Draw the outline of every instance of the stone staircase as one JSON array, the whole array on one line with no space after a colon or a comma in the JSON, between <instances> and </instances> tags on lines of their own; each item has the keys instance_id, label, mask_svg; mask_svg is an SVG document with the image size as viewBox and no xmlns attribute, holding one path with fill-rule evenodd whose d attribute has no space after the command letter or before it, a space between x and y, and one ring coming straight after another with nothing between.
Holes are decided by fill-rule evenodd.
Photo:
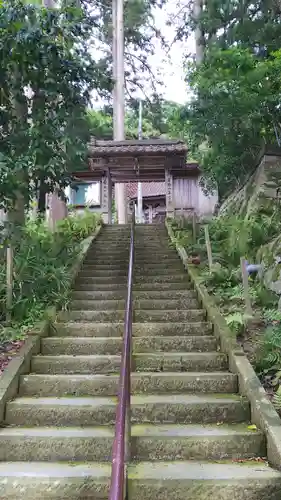
<instances>
[{"instance_id":1,"label":"stone staircase","mask_svg":"<svg viewBox=\"0 0 281 500\"><path fill-rule=\"evenodd\" d=\"M248 402L239 396L236 376L228 371L228 358L220 351L204 312L200 307L176 252L170 247L164 226L136 226L134 297L132 403L132 460L129 466L128 500L206 500L212 495L215 500L281 500L281 474L256 459L265 455L265 441L262 432L249 429L250 411ZM62 313L52 337L42 339L41 355L33 357L31 374L21 377L18 397L6 406L6 426L0 430L0 499L104 499L108 498L111 468L110 463L114 429L125 304L130 230L127 226L104 227L88 254L76 283L70 313Z\"/></svg>"}]
</instances>

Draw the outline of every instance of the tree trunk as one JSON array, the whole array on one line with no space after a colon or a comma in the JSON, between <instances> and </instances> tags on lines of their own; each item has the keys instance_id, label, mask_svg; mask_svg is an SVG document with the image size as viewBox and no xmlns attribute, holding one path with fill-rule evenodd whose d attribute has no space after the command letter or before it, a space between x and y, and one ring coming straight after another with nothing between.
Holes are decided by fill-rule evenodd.
<instances>
[{"instance_id":1,"label":"tree trunk","mask_svg":"<svg viewBox=\"0 0 281 500\"><path fill-rule=\"evenodd\" d=\"M38 201L38 213L42 215L44 215L46 210L46 196L48 192L48 187L45 183L44 181L41 181L39 186Z\"/></svg>"},{"instance_id":2,"label":"tree trunk","mask_svg":"<svg viewBox=\"0 0 281 500\"><path fill-rule=\"evenodd\" d=\"M15 199L13 205L8 212L8 219L10 223L20 226L24 225L25 221L25 213L26 201L24 193L25 189L24 188L28 188L28 174L23 171L17 174L18 182L23 188L23 189L19 191L17 190L14 194ZM14 115L18 123L22 123L23 125L27 125L28 110L27 105L27 100L22 92L22 99L12 96L11 99L13 103ZM18 154L24 153L27 144L23 141L24 142L19 149ZM16 69L14 76L15 80L19 79L18 78L18 72Z\"/></svg>"}]
</instances>

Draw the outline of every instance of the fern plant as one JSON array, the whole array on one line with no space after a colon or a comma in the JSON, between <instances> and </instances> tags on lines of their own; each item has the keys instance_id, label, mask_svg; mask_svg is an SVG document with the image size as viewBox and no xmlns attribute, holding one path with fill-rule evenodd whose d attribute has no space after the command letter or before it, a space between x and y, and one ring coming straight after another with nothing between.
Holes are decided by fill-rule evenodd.
<instances>
[{"instance_id":1,"label":"fern plant","mask_svg":"<svg viewBox=\"0 0 281 500\"><path fill-rule=\"evenodd\" d=\"M234 333L238 336L245 332L246 325L248 320L252 319L252 316L250 316L239 311L236 311L236 312L226 315L225 318L227 324Z\"/></svg>"},{"instance_id":2,"label":"fern plant","mask_svg":"<svg viewBox=\"0 0 281 500\"><path fill-rule=\"evenodd\" d=\"M280 385L274 395L273 399L273 403L277 411L281 412L281 387Z\"/></svg>"},{"instance_id":3,"label":"fern plant","mask_svg":"<svg viewBox=\"0 0 281 500\"><path fill-rule=\"evenodd\" d=\"M262 375L270 372L275 373L281 369L281 327L279 323L267 327L264 335L259 343L259 349L257 357L256 367L259 373Z\"/></svg>"}]
</instances>

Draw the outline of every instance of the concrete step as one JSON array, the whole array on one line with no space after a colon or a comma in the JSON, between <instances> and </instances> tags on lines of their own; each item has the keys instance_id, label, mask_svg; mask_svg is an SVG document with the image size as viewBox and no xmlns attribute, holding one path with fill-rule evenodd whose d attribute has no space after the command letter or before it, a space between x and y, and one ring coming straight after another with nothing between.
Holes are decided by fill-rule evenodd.
<instances>
[{"instance_id":1,"label":"concrete step","mask_svg":"<svg viewBox=\"0 0 281 500\"><path fill-rule=\"evenodd\" d=\"M60 500L65 499L69 500L90 499L108 500L111 472L111 468L110 464L95 463L82 463L73 464L37 462L6 462L0 463L0 498L4 500L45 500Z\"/></svg>"},{"instance_id":2,"label":"concrete step","mask_svg":"<svg viewBox=\"0 0 281 500\"><path fill-rule=\"evenodd\" d=\"M142 249L141 251L135 252L135 256L136 260L144 260L149 259L153 254L154 258L156 255L159 259L159 263L160 262L166 258L167 259L174 259L177 255L174 250L164 249L166 248L160 247L152 247L148 249Z\"/></svg>"},{"instance_id":3,"label":"concrete step","mask_svg":"<svg viewBox=\"0 0 281 500\"><path fill-rule=\"evenodd\" d=\"M166 322L164 321L171 322L198 321L205 319L205 311L198 309L190 310L168 310L164 311L158 310L149 310L143 311L137 309L134 313L134 322ZM59 318L60 321L78 321L107 322L123 322L124 320L125 311L123 310L104 311L82 310L77 311L73 310L72 311L60 313Z\"/></svg>"},{"instance_id":4,"label":"concrete step","mask_svg":"<svg viewBox=\"0 0 281 500\"><path fill-rule=\"evenodd\" d=\"M170 249L175 250L175 249L172 244L171 245L167 239L168 238L162 237L156 238L151 237L147 238L136 238L135 243L135 247L137 252L139 252L143 250L148 250L155 247L161 248L162 245L165 249Z\"/></svg>"},{"instance_id":5,"label":"concrete step","mask_svg":"<svg viewBox=\"0 0 281 500\"><path fill-rule=\"evenodd\" d=\"M101 264L93 261L84 262L83 271L87 271L93 275L97 272L106 271L128 271L128 261L121 263L117 263L113 262ZM145 264L135 263L134 266L134 272L139 272L147 270L160 272L160 275L165 269L167 273L167 269L172 272L173 270L178 271L184 272L184 268L181 262L169 263L165 262L161 262L157 264L150 264L146 262Z\"/></svg>"},{"instance_id":6,"label":"concrete step","mask_svg":"<svg viewBox=\"0 0 281 500\"><path fill-rule=\"evenodd\" d=\"M149 273L155 275L155 276L168 275L177 275L179 274L188 276L184 268L180 263L176 265L170 266L164 263L165 264L161 264L158 266L141 266L135 265L134 268L134 275L138 277L139 276L149 271Z\"/></svg>"},{"instance_id":7,"label":"concrete step","mask_svg":"<svg viewBox=\"0 0 281 500\"><path fill-rule=\"evenodd\" d=\"M126 231L128 232L116 232L112 234L108 233L99 234L101 235L93 241L93 245L94 247L97 243L105 241L105 242L110 241L120 242L125 241L130 241L130 235L131 235L130 231Z\"/></svg>"},{"instance_id":8,"label":"concrete step","mask_svg":"<svg viewBox=\"0 0 281 500\"><path fill-rule=\"evenodd\" d=\"M125 241L130 241L130 232L122 232L124 233L107 234L103 234L95 240L94 239L93 246L101 242L114 242L118 243Z\"/></svg>"},{"instance_id":9,"label":"concrete step","mask_svg":"<svg viewBox=\"0 0 281 500\"><path fill-rule=\"evenodd\" d=\"M259 500L263 499L272 500L279 500L281 488L281 473L274 470L263 463L248 462L241 464L230 462L213 463L189 461L156 463L142 462L129 467L128 496L129 500L166 500L170 499L181 500L205 500L211 497L217 500Z\"/></svg>"},{"instance_id":10,"label":"concrete step","mask_svg":"<svg viewBox=\"0 0 281 500\"><path fill-rule=\"evenodd\" d=\"M169 323L166 322L162 323L133 323L133 337L151 337L196 336L198 337L212 334L212 326L209 322L199 321L197 322L189 322L181 323L177 322ZM76 337L121 337L124 332L124 325L122 322L116 323L102 323L80 322L67 322L65 323L56 323L54 326L52 331L53 335L61 337L67 336Z\"/></svg>"},{"instance_id":11,"label":"concrete step","mask_svg":"<svg viewBox=\"0 0 281 500\"><path fill-rule=\"evenodd\" d=\"M120 269L112 270L114 269L104 270L97 270L93 271L92 268L90 271L87 267L83 267L79 273L79 277L90 277L93 279L101 277L106 277L104 278L111 277L118 277L127 278L128 274L128 269Z\"/></svg>"},{"instance_id":12,"label":"concrete step","mask_svg":"<svg viewBox=\"0 0 281 500\"><path fill-rule=\"evenodd\" d=\"M185 281L181 281L161 282L155 282L150 281L146 282L139 282L134 281L133 286L133 291L150 291L154 290L163 291L171 291L171 295L175 291L185 290L186 291L191 290L195 290L194 289L191 283L188 279L187 274Z\"/></svg>"},{"instance_id":13,"label":"concrete step","mask_svg":"<svg viewBox=\"0 0 281 500\"><path fill-rule=\"evenodd\" d=\"M154 250L160 254L169 256L175 258L177 254L176 250L165 243L160 242L155 245L145 245L141 242L137 248L135 244L135 256L141 256L145 255L150 256ZM125 244L121 243L115 245L105 242L100 241L98 245L98 242L89 249L88 255L93 255L98 252L102 250L108 256L128 251L130 246L129 242Z\"/></svg>"},{"instance_id":14,"label":"concrete step","mask_svg":"<svg viewBox=\"0 0 281 500\"><path fill-rule=\"evenodd\" d=\"M140 243L139 246L135 245L135 254L138 255L150 255L153 251L158 252L161 254L170 254L175 256L175 249L171 247L164 241L159 241L154 243L150 242L146 244L144 243Z\"/></svg>"},{"instance_id":15,"label":"concrete step","mask_svg":"<svg viewBox=\"0 0 281 500\"><path fill-rule=\"evenodd\" d=\"M126 303L125 299L121 300L112 299L110 300L101 300L93 299L95 300L85 299L75 299L71 301L70 306L70 311L79 311L83 310L98 311L125 311Z\"/></svg>"},{"instance_id":16,"label":"concrete step","mask_svg":"<svg viewBox=\"0 0 281 500\"><path fill-rule=\"evenodd\" d=\"M202 373L198 372L190 373L177 373L173 372L159 373L147 372L137 373L133 372L131 380L132 394L166 394L168 398L168 393L175 394L194 393L198 392L205 393L237 393L237 379L236 375L226 372L216 372ZM66 374L58 374L54 375L46 374L30 374L21 377L19 394L22 396L46 397L51 396L56 396L60 397L68 395L79 396L118 396L119 374L113 375L95 375L91 374L85 375L78 374L73 376Z\"/></svg>"},{"instance_id":17,"label":"concrete step","mask_svg":"<svg viewBox=\"0 0 281 500\"><path fill-rule=\"evenodd\" d=\"M87 266L83 266L80 272L80 276L89 276L94 277L121 276L128 275L128 267L127 265L122 268L119 267L115 269L111 267L106 269L97 269ZM134 274L135 278L140 277L148 270L150 275L157 276L167 275L168 276L172 273L173 276L186 274L183 268L179 265L176 267L171 268L167 266L155 268L157 267L146 268L145 266L141 268L134 267Z\"/></svg>"},{"instance_id":18,"label":"concrete step","mask_svg":"<svg viewBox=\"0 0 281 500\"><path fill-rule=\"evenodd\" d=\"M58 321L64 322L73 321L86 322L84 321L99 322L97 323L104 322L115 322L113 323L119 322L124 324L124 320L125 314L124 310L106 311L90 311L85 310L83 311L64 311L58 314Z\"/></svg>"},{"instance_id":19,"label":"concrete step","mask_svg":"<svg viewBox=\"0 0 281 500\"><path fill-rule=\"evenodd\" d=\"M87 262L98 262L102 260L106 262L111 263L122 260L124 262L129 262L129 248L126 250L107 250L100 248L102 249L97 249L92 253L87 254ZM162 252L158 249L153 249L144 253L135 254L135 263L146 261L149 261L151 256L158 257L158 262L162 262L168 260L175 260L177 255L173 252L167 252L169 251Z\"/></svg>"},{"instance_id":20,"label":"concrete step","mask_svg":"<svg viewBox=\"0 0 281 500\"><path fill-rule=\"evenodd\" d=\"M97 257L102 256L102 257L107 259L108 260L116 260L114 259L128 261L129 257L129 247L126 249L120 249L122 248L116 249L111 247L111 250L110 250L103 248L95 248L94 250L90 250L88 254L87 253L87 258L89 258L94 261Z\"/></svg>"},{"instance_id":21,"label":"concrete step","mask_svg":"<svg viewBox=\"0 0 281 500\"><path fill-rule=\"evenodd\" d=\"M159 300L161 299L166 300L170 299L177 300L182 300L193 299L197 298L196 293L192 290L182 290L170 292L170 291L153 290L151 291L134 291L133 296L134 300L146 300L150 299ZM127 294L126 291L106 291L74 290L72 294L73 299L80 300L125 300Z\"/></svg>"},{"instance_id":22,"label":"concrete step","mask_svg":"<svg viewBox=\"0 0 281 500\"><path fill-rule=\"evenodd\" d=\"M202 460L245 459L255 457L261 457L265 455L265 440L262 432L249 430L247 425L188 425L132 425L131 452L133 460L147 460L151 461L160 460ZM114 427L84 427L53 427L17 428L11 427L0 429L0 461L61 462L79 462L92 461L107 462L111 460L112 446L114 434Z\"/></svg>"},{"instance_id":23,"label":"concrete step","mask_svg":"<svg viewBox=\"0 0 281 500\"><path fill-rule=\"evenodd\" d=\"M121 354L122 350L123 341L121 337L98 337L94 338L88 337L50 337L41 339L41 353L44 355L82 355L105 354ZM156 352L208 352L217 350L217 341L214 336L208 335L206 336L168 336L164 337L158 336L152 336L133 338L133 353Z\"/></svg>"},{"instance_id":24,"label":"concrete step","mask_svg":"<svg viewBox=\"0 0 281 500\"><path fill-rule=\"evenodd\" d=\"M188 282L188 278L186 273L182 272L181 273L177 273L172 275L168 273L167 275L154 275L154 274L151 276L147 274L140 275L136 276L134 276L134 286L138 286L140 284L154 283L158 283L159 284L159 288L161 289L161 285L165 283L177 283Z\"/></svg>"},{"instance_id":25,"label":"concrete step","mask_svg":"<svg viewBox=\"0 0 281 500\"><path fill-rule=\"evenodd\" d=\"M148 310L152 309L159 310L171 310L194 309L198 308L198 300L193 298L188 298L186 299L173 299L169 300L161 299L150 299L138 300L134 299L133 303L133 307L134 311L139 310ZM88 310L92 310L96 311L101 310L107 311L112 310L125 310L126 305L125 300L118 301L114 299L106 300L75 299L71 301L70 308L73 311Z\"/></svg>"},{"instance_id":26,"label":"concrete step","mask_svg":"<svg viewBox=\"0 0 281 500\"><path fill-rule=\"evenodd\" d=\"M96 277L92 276L93 275L87 276L83 275L83 271L82 273L80 272L77 278L76 284L77 282L78 286L78 287L82 284L92 284L96 287L100 285L109 285L109 289L111 289L112 285L120 285L127 286L127 274L124 273L122 276L100 276Z\"/></svg>"},{"instance_id":27,"label":"concrete step","mask_svg":"<svg viewBox=\"0 0 281 500\"><path fill-rule=\"evenodd\" d=\"M86 278L80 279L82 278L76 280L75 287L75 291L81 291L86 290L91 291L104 291L127 290L127 280L125 280L121 283L112 282L110 280L106 280L106 282L100 282L100 280L87 280ZM186 278L186 281L179 282L173 283L158 283L154 282L142 283L133 283L133 289L135 292L140 291L170 291L172 295L174 291L178 291L185 290L183 291L193 290L191 283Z\"/></svg>"},{"instance_id":28,"label":"concrete step","mask_svg":"<svg viewBox=\"0 0 281 500\"><path fill-rule=\"evenodd\" d=\"M166 353L157 352L153 353L137 353L132 355L132 370L153 372L170 371L178 372L195 371L210 371L223 370L227 369L227 359L226 355L218 352L188 353ZM121 356L115 355L74 355L46 356L41 355L32 357L31 367L31 371L36 373L77 374L99 374L119 373L121 361Z\"/></svg>"},{"instance_id":29,"label":"concrete step","mask_svg":"<svg viewBox=\"0 0 281 500\"><path fill-rule=\"evenodd\" d=\"M166 310L165 311L159 310L139 310L135 311L134 316L134 322L156 322L158 321L163 322L167 321L168 322L179 322L204 320L206 315L205 311L200 309L178 310Z\"/></svg>"},{"instance_id":30,"label":"concrete step","mask_svg":"<svg viewBox=\"0 0 281 500\"><path fill-rule=\"evenodd\" d=\"M121 291L116 290L116 291L102 291L80 290L74 290L72 293L72 298L75 300L87 300L102 301L106 300L111 301L124 301L126 298L127 294L127 290L122 289Z\"/></svg>"},{"instance_id":31,"label":"concrete step","mask_svg":"<svg viewBox=\"0 0 281 500\"><path fill-rule=\"evenodd\" d=\"M199 460L246 459L256 457L263 457L266 453L265 439L262 432L258 430L255 431L249 430L247 424L227 424L199 425L193 424L185 425L181 424L177 425L170 424L158 425L145 424L132 426L132 441L131 450L133 460L148 460L152 461L177 460Z\"/></svg>"},{"instance_id":32,"label":"concrete step","mask_svg":"<svg viewBox=\"0 0 281 500\"><path fill-rule=\"evenodd\" d=\"M119 292L122 291L127 292L127 282L125 279L123 283L112 283L108 282L104 283L97 283L93 281L87 281L84 277L83 280L81 278L77 278L75 282L75 291L85 291L83 290L92 291L103 291L101 292L108 291L114 291L118 290Z\"/></svg>"},{"instance_id":33,"label":"concrete step","mask_svg":"<svg viewBox=\"0 0 281 500\"><path fill-rule=\"evenodd\" d=\"M129 231L131 226L130 223L126 223L128 224L116 224L104 225L102 229L102 234L105 233L112 233L115 231L119 232L120 231L128 229Z\"/></svg>"},{"instance_id":34,"label":"concrete step","mask_svg":"<svg viewBox=\"0 0 281 500\"><path fill-rule=\"evenodd\" d=\"M125 244L121 243L120 242L115 244L111 242L101 242L94 245L90 251L89 249L89 255L93 254L98 254L102 252L102 254L108 255L123 254L128 254L129 251L129 243Z\"/></svg>"},{"instance_id":35,"label":"concrete step","mask_svg":"<svg viewBox=\"0 0 281 500\"><path fill-rule=\"evenodd\" d=\"M167 247L170 247L169 243L167 239L167 236L163 235L158 235L155 237L150 236L146 238L139 237L135 235L135 247L151 246L158 245L162 243ZM104 242L109 243L113 243L122 245L128 244L129 246L130 240L130 235L124 235L119 237L113 236L109 236L100 238L96 240L93 245L93 249L97 245L98 245Z\"/></svg>"},{"instance_id":36,"label":"concrete step","mask_svg":"<svg viewBox=\"0 0 281 500\"><path fill-rule=\"evenodd\" d=\"M169 265L181 263L180 259L175 254L173 257L163 258L160 262L156 255L151 255L150 257L146 257L142 258L135 255L135 259L134 262L136 266L142 264L146 264L152 266L159 264L169 264ZM106 257L106 258L102 255L96 255L92 256L88 253L85 260L85 263L101 265L123 265L124 263L128 263L128 255L126 260L121 259Z\"/></svg>"},{"instance_id":37,"label":"concrete step","mask_svg":"<svg viewBox=\"0 0 281 500\"><path fill-rule=\"evenodd\" d=\"M161 282L168 282L173 281L174 277L176 279L174 281L180 281L188 279L186 274L183 269L175 269L169 270L169 268L164 269L160 269L149 270L149 274L147 275L148 270L144 269L134 269L134 283L152 281ZM118 282L119 278L122 280L127 278L128 274L128 269L106 270L96 271L90 270L86 268L82 268L79 274L79 279L86 279L89 281L101 282L107 280L115 282ZM173 274L170 272L173 271Z\"/></svg>"},{"instance_id":38,"label":"concrete step","mask_svg":"<svg viewBox=\"0 0 281 500\"><path fill-rule=\"evenodd\" d=\"M181 424L197 423L241 423L250 421L250 410L248 401L236 395L209 394L193 395L133 395L131 399L131 423L173 423ZM29 427L40 426L53 426L55 421L57 426L82 426L87 427L95 425L114 425L115 421L117 397L85 397L37 398L18 398L7 403L5 420L8 425Z\"/></svg>"}]
</instances>

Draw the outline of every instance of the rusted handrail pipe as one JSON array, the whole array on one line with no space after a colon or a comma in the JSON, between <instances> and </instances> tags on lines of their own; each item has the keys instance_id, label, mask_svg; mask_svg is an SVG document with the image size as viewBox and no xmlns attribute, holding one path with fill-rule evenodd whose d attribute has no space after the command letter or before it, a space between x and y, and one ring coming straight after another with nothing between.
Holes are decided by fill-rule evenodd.
<instances>
[{"instance_id":1,"label":"rusted handrail pipe","mask_svg":"<svg viewBox=\"0 0 281 500\"><path fill-rule=\"evenodd\" d=\"M118 399L116 415L115 430L115 434L112 452L112 467L109 500L124 500L124 495L126 492L126 474L125 465L129 458L130 438L130 404L131 382L131 362L132 340L132 296L133 274L134 252L135 216L135 210L133 210L131 228L129 261L126 308L124 326L124 332L122 353L120 373Z\"/></svg>"}]
</instances>

